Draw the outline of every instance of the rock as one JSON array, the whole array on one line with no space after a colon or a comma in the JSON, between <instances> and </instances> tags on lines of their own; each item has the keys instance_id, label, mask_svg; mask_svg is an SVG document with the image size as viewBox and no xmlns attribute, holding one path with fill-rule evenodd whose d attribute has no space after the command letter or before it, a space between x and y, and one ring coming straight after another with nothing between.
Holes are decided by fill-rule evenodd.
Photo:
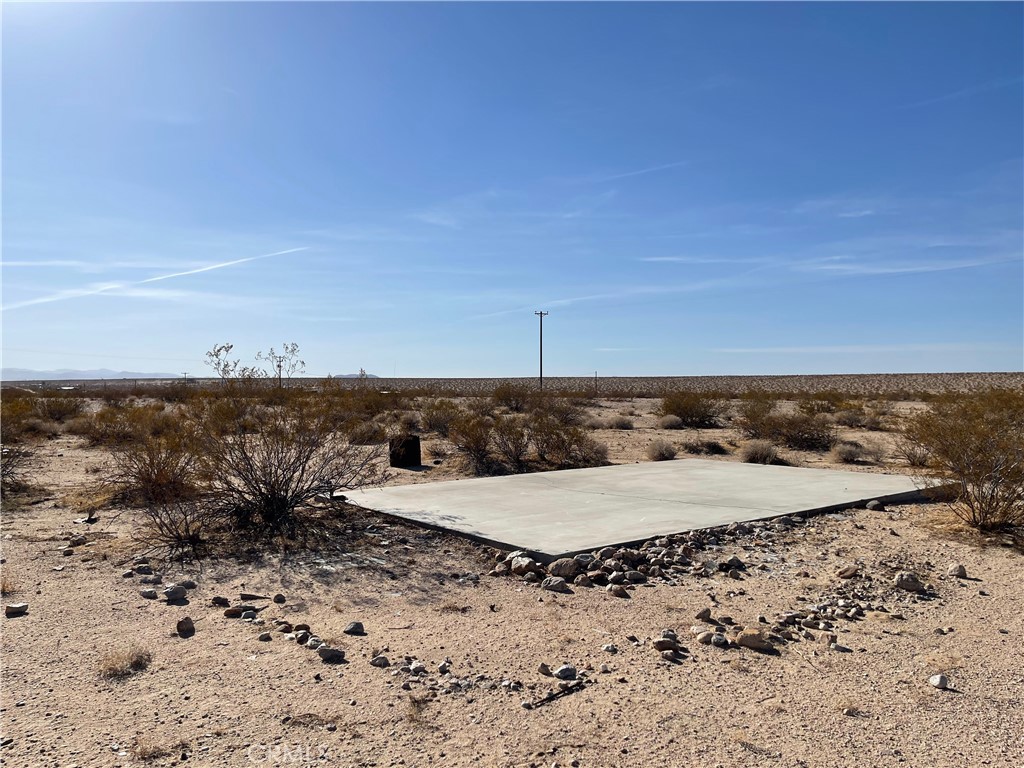
<instances>
[{"instance_id":1,"label":"rock","mask_svg":"<svg viewBox=\"0 0 1024 768\"><path fill-rule=\"evenodd\" d=\"M422 675L426 674L427 670L426 665L421 661L417 660L412 662L409 666L410 674L418 675Z\"/></svg>"},{"instance_id":2,"label":"rock","mask_svg":"<svg viewBox=\"0 0 1024 768\"><path fill-rule=\"evenodd\" d=\"M240 600L247 602L255 600L268 600L271 599L267 596L257 594L241 592L240 595Z\"/></svg>"},{"instance_id":3,"label":"rock","mask_svg":"<svg viewBox=\"0 0 1024 768\"><path fill-rule=\"evenodd\" d=\"M885 509L884 505L881 501L877 500L872 500L867 502L866 507L867 510L876 511L884 511Z\"/></svg>"},{"instance_id":4,"label":"rock","mask_svg":"<svg viewBox=\"0 0 1024 768\"><path fill-rule=\"evenodd\" d=\"M144 576L140 578L140 583L150 585L154 585L162 583L162 576L159 574L150 575Z\"/></svg>"},{"instance_id":5,"label":"rock","mask_svg":"<svg viewBox=\"0 0 1024 768\"><path fill-rule=\"evenodd\" d=\"M541 582L541 578L537 572L533 572L531 571L524 576L523 579L525 583L533 584Z\"/></svg>"},{"instance_id":6,"label":"rock","mask_svg":"<svg viewBox=\"0 0 1024 768\"><path fill-rule=\"evenodd\" d=\"M676 651L669 649L661 652L661 656L664 660L669 661L677 661L677 656Z\"/></svg>"},{"instance_id":7,"label":"rock","mask_svg":"<svg viewBox=\"0 0 1024 768\"><path fill-rule=\"evenodd\" d=\"M894 585L899 589L911 592L921 592L925 591L925 586L920 579L915 573L908 571L902 571L897 573L894 579Z\"/></svg>"},{"instance_id":8,"label":"rock","mask_svg":"<svg viewBox=\"0 0 1024 768\"><path fill-rule=\"evenodd\" d=\"M136 563L134 567L135 572L140 575L152 575L153 571L152 567L146 563Z\"/></svg>"},{"instance_id":9,"label":"rock","mask_svg":"<svg viewBox=\"0 0 1024 768\"><path fill-rule=\"evenodd\" d=\"M303 623L299 623L294 625L294 632L300 632L304 631L308 633L310 632L310 625Z\"/></svg>"},{"instance_id":10,"label":"rock","mask_svg":"<svg viewBox=\"0 0 1024 768\"><path fill-rule=\"evenodd\" d=\"M282 593L278 593L273 596L273 602L279 604L283 604L286 602L286 598Z\"/></svg>"},{"instance_id":11,"label":"rock","mask_svg":"<svg viewBox=\"0 0 1024 768\"><path fill-rule=\"evenodd\" d=\"M176 584L172 584L165 588L162 592L167 601L181 600L185 598L187 593L185 587Z\"/></svg>"},{"instance_id":12,"label":"rock","mask_svg":"<svg viewBox=\"0 0 1024 768\"><path fill-rule=\"evenodd\" d=\"M438 674L445 675L449 673L451 668L451 661L448 659L446 659L438 665Z\"/></svg>"},{"instance_id":13,"label":"rock","mask_svg":"<svg viewBox=\"0 0 1024 768\"><path fill-rule=\"evenodd\" d=\"M940 690L946 690L948 687L948 678L943 674L938 674L931 676L928 680L929 684Z\"/></svg>"},{"instance_id":14,"label":"rock","mask_svg":"<svg viewBox=\"0 0 1024 768\"><path fill-rule=\"evenodd\" d=\"M85 545L87 542L87 537L83 534L77 534L70 537L69 542L69 547L76 547Z\"/></svg>"},{"instance_id":15,"label":"rock","mask_svg":"<svg viewBox=\"0 0 1024 768\"><path fill-rule=\"evenodd\" d=\"M387 656L381 655L377 655L372 658L369 663L373 666L379 668L386 668L390 666L390 662Z\"/></svg>"},{"instance_id":16,"label":"rock","mask_svg":"<svg viewBox=\"0 0 1024 768\"><path fill-rule=\"evenodd\" d=\"M710 621L712 614L711 608L705 608L697 613L695 619L707 622Z\"/></svg>"},{"instance_id":17,"label":"rock","mask_svg":"<svg viewBox=\"0 0 1024 768\"><path fill-rule=\"evenodd\" d=\"M319 636L311 635L307 640L305 644L306 648L307 647L315 650L326 644Z\"/></svg>"},{"instance_id":18,"label":"rock","mask_svg":"<svg viewBox=\"0 0 1024 768\"><path fill-rule=\"evenodd\" d=\"M275 630L284 633L289 633L293 632L293 628L291 624L285 622L277 625Z\"/></svg>"},{"instance_id":19,"label":"rock","mask_svg":"<svg viewBox=\"0 0 1024 768\"><path fill-rule=\"evenodd\" d=\"M948 575L955 578L967 578L967 572L964 565L958 563L954 563L949 565L947 572Z\"/></svg>"},{"instance_id":20,"label":"rock","mask_svg":"<svg viewBox=\"0 0 1024 768\"><path fill-rule=\"evenodd\" d=\"M629 592L625 587L620 584L609 584L606 589L608 593L614 596L622 598L630 598Z\"/></svg>"},{"instance_id":21,"label":"rock","mask_svg":"<svg viewBox=\"0 0 1024 768\"><path fill-rule=\"evenodd\" d=\"M242 612L240 617L244 620L252 620L257 618L258 614L253 610L242 611Z\"/></svg>"},{"instance_id":22,"label":"rock","mask_svg":"<svg viewBox=\"0 0 1024 768\"><path fill-rule=\"evenodd\" d=\"M343 650L330 647L326 645L321 645L316 650L321 659L326 663L339 663L345 661L345 653Z\"/></svg>"},{"instance_id":23,"label":"rock","mask_svg":"<svg viewBox=\"0 0 1024 768\"><path fill-rule=\"evenodd\" d=\"M704 631L696 636L696 641L701 644L706 645L710 645L713 640L714 633L710 631Z\"/></svg>"},{"instance_id":24,"label":"rock","mask_svg":"<svg viewBox=\"0 0 1024 768\"><path fill-rule=\"evenodd\" d=\"M548 576L541 583L541 588L545 590L561 593L571 592L564 578L557 576Z\"/></svg>"},{"instance_id":25,"label":"rock","mask_svg":"<svg viewBox=\"0 0 1024 768\"><path fill-rule=\"evenodd\" d=\"M618 652L618 648L613 644L607 644L602 647L603 651L614 654Z\"/></svg>"},{"instance_id":26,"label":"rock","mask_svg":"<svg viewBox=\"0 0 1024 768\"><path fill-rule=\"evenodd\" d=\"M139 594L146 599L156 599L158 596L157 590L150 588L140 590Z\"/></svg>"},{"instance_id":27,"label":"rock","mask_svg":"<svg viewBox=\"0 0 1024 768\"><path fill-rule=\"evenodd\" d=\"M548 573L554 577L561 577L564 579L572 579L580 573L581 565L575 558L561 558L550 564L548 568Z\"/></svg>"},{"instance_id":28,"label":"rock","mask_svg":"<svg viewBox=\"0 0 1024 768\"><path fill-rule=\"evenodd\" d=\"M195 634L195 628L193 620L189 617L185 617L176 623L176 628L177 634L181 637L189 637Z\"/></svg>"},{"instance_id":29,"label":"rock","mask_svg":"<svg viewBox=\"0 0 1024 768\"><path fill-rule=\"evenodd\" d=\"M712 633L710 644L716 647L723 648L727 648L729 645L729 640L723 633Z\"/></svg>"},{"instance_id":30,"label":"rock","mask_svg":"<svg viewBox=\"0 0 1024 768\"><path fill-rule=\"evenodd\" d=\"M576 586L583 588L589 588L594 586L594 584L590 577L586 574L580 574L574 579L573 584Z\"/></svg>"},{"instance_id":31,"label":"rock","mask_svg":"<svg viewBox=\"0 0 1024 768\"><path fill-rule=\"evenodd\" d=\"M855 565L847 565L838 571L836 575L841 579L850 579L855 577L859 574L860 570L859 566Z\"/></svg>"},{"instance_id":32,"label":"rock","mask_svg":"<svg viewBox=\"0 0 1024 768\"><path fill-rule=\"evenodd\" d=\"M295 637L295 640L298 644L303 645L306 643L311 635L308 630L298 630L294 633Z\"/></svg>"},{"instance_id":33,"label":"rock","mask_svg":"<svg viewBox=\"0 0 1024 768\"><path fill-rule=\"evenodd\" d=\"M226 597L220 596L214 596L211 600L211 605L219 607L227 607L230 605L230 601Z\"/></svg>"},{"instance_id":34,"label":"rock","mask_svg":"<svg viewBox=\"0 0 1024 768\"><path fill-rule=\"evenodd\" d=\"M599 671L606 674L612 672L611 668L607 663L602 663L599 667Z\"/></svg>"},{"instance_id":35,"label":"rock","mask_svg":"<svg viewBox=\"0 0 1024 768\"><path fill-rule=\"evenodd\" d=\"M516 556L511 562L511 570L513 574L520 576L524 576L529 573L534 573L541 568L532 558L525 556Z\"/></svg>"},{"instance_id":36,"label":"rock","mask_svg":"<svg viewBox=\"0 0 1024 768\"><path fill-rule=\"evenodd\" d=\"M345 633L343 634L360 636L365 635L364 625L359 621L353 621L348 624L343 631Z\"/></svg>"},{"instance_id":37,"label":"rock","mask_svg":"<svg viewBox=\"0 0 1024 768\"><path fill-rule=\"evenodd\" d=\"M561 680L573 680L577 678L577 670L573 665L565 664L556 669L553 673L555 677Z\"/></svg>"},{"instance_id":38,"label":"rock","mask_svg":"<svg viewBox=\"0 0 1024 768\"><path fill-rule=\"evenodd\" d=\"M224 612L224 616L227 618L240 618L243 613L240 608L236 607L228 607Z\"/></svg>"},{"instance_id":39,"label":"rock","mask_svg":"<svg viewBox=\"0 0 1024 768\"><path fill-rule=\"evenodd\" d=\"M178 585L183 587L188 590L195 589L197 586L197 582L192 579L186 579L177 583Z\"/></svg>"},{"instance_id":40,"label":"rock","mask_svg":"<svg viewBox=\"0 0 1024 768\"><path fill-rule=\"evenodd\" d=\"M744 629L736 636L735 643L739 646L762 652L772 650L773 646L764 636L760 630L754 629Z\"/></svg>"},{"instance_id":41,"label":"rock","mask_svg":"<svg viewBox=\"0 0 1024 768\"><path fill-rule=\"evenodd\" d=\"M678 648L678 644L675 639L667 638L660 638L654 640L652 644L655 650L660 651L671 651L675 652Z\"/></svg>"},{"instance_id":42,"label":"rock","mask_svg":"<svg viewBox=\"0 0 1024 768\"><path fill-rule=\"evenodd\" d=\"M5 605L5 617L15 617L25 615L28 611L28 603L13 603Z\"/></svg>"},{"instance_id":43,"label":"rock","mask_svg":"<svg viewBox=\"0 0 1024 768\"><path fill-rule=\"evenodd\" d=\"M135 574L134 570L130 569L123 572L122 573L122 578L132 578Z\"/></svg>"},{"instance_id":44,"label":"rock","mask_svg":"<svg viewBox=\"0 0 1024 768\"><path fill-rule=\"evenodd\" d=\"M647 576L642 572L635 570L630 570L625 572L625 579L631 583L642 583L647 581Z\"/></svg>"},{"instance_id":45,"label":"rock","mask_svg":"<svg viewBox=\"0 0 1024 768\"><path fill-rule=\"evenodd\" d=\"M552 671L549 665L543 662L538 665L538 672L545 676L552 676Z\"/></svg>"},{"instance_id":46,"label":"rock","mask_svg":"<svg viewBox=\"0 0 1024 768\"><path fill-rule=\"evenodd\" d=\"M829 646L837 643L838 638L836 634L831 632L823 632L818 635L817 641L825 644Z\"/></svg>"}]
</instances>

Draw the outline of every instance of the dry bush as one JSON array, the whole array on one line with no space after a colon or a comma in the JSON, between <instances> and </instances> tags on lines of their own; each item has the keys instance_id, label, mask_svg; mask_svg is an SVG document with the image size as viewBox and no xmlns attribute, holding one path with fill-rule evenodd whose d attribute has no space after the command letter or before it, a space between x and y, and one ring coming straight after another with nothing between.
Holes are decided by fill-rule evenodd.
<instances>
[{"instance_id":1,"label":"dry bush","mask_svg":"<svg viewBox=\"0 0 1024 768\"><path fill-rule=\"evenodd\" d=\"M578 468L600 466L607 461L607 446L593 440L580 426L564 423L548 413L535 411L530 420L531 436L539 458L559 468Z\"/></svg>"},{"instance_id":2,"label":"dry bush","mask_svg":"<svg viewBox=\"0 0 1024 768\"><path fill-rule=\"evenodd\" d=\"M196 557L200 556L210 536L223 520L220 510L203 499L194 499L152 504L146 507L143 514L143 524L136 538L152 547L164 547L174 555Z\"/></svg>"},{"instance_id":3,"label":"dry bush","mask_svg":"<svg viewBox=\"0 0 1024 768\"><path fill-rule=\"evenodd\" d=\"M727 455L730 451L718 441L710 440L694 440L683 443L683 450L687 453L697 455Z\"/></svg>"},{"instance_id":4,"label":"dry bush","mask_svg":"<svg viewBox=\"0 0 1024 768\"><path fill-rule=\"evenodd\" d=\"M822 414L836 414L843 411L853 411L862 410L860 406L855 406L848 402L845 394L832 390L824 390L815 393L811 396L803 396L797 399L797 407L800 412L808 416L816 416Z\"/></svg>"},{"instance_id":5,"label":"dry bush","mask_svg":"<svg viewBox=\"0 0 1024 768\"><path fill-rule=\"evenodd\" d=\"M587 429L594 430L607 429L608 425L606 421L596 416L587 419L584 423L584 425Z\"/></svg>"},{"instance_id":6,"label":"dry bush","mask_svg":"<svg viewBox=\"0 0 1024 768\"><path fill-rule=\"evenodd\" d=\"M931 456L931 451L925 446L914 442L902 436L896 440L894 452L897 457L902 459L906 462L908 466L916 468L923 468L928 466Z\"/></svg>"},{"instance_id":7,"label":"dry bush","mask_svg":"<svg viewBox=\"0 0 1024 768\"><path fill-rule=\"evenodd\" d=\"M761 393L754 393L743 398L738 408L738 425L741 432L747 437L762 440L771 438L774 430L773 416L776 402Z\"/></svg>"},{"instance_id":8,"label":"dry bush","mask_svg":"<svg viewBox=\"0 0 1024 768\"><path fill-rule=\"evenodd\" d=\"M61 423L81 414L85 407L85 401L80 398L58 396L60 397L41 397L36 399L34 405L35 412L41 419Z\"/></svg>"},{"instance_id":9,"label":"dry bush","mask_svg":"<svg viewBox=\"0 0 1024 768\"><path fill-rule=\"evenodd\" d=\"M439 441L428 444L427 449L427 453L432 459L439 460L445 460L451 453L452 447L449 443L442 441Z\"/></svg>"},{"instance_id":10,"label":"dry bush","mask_svg":"<svg viewBox=\"0 0 1024 768\"><path fill-rule=\"evenodd\" d=\"M521 413L527 410L532 398L532 390L524 385L509 383L502 383L495 387L490 398L495 406L506 408L515 413Z\"/></svg>"},{"instance_id":11,"label":"dry bush","mask_svg":"<svg viewBox=\"0 0 1024 768\"><path fill-rule=\"evenodd\" d=\"M863 447L859 442L851 441L841 441L832 448L831 455L832 460L839 463L854 464L861 462L865 460L865 452Z\"/></svg>"},{"instance_id":12,"label":"dry bush","mask_svg":"<svg viewBox=\"0 0 1024 768\"><path fill-rule=\"evenodd\" d=\"M694 428L712 428L718 426L727 413L728 405L717 393L689 391L676 391L668 394L662 399L661 412L665 417L671 415L680 418L683 427Z\"/></svg>"},{"instance_id":13,"label":"dry bush","mask_svg":"<svg viewBox=\"0 0 1024 768\"><path fill-rule=\"evenodd\" d=\"M534 399L531 414L531 419L545 418L554 420L566 426L582 426L587 416L585 411L570 399L563 398L548 394L542 394Z\"/></svg>"},{"instance_id":14,"label":"dry bush","mask_svg":"<svg viewBox=\"0 0 1024 768\"><path fill-rule=\"evenodd\" d=\"M777 441L794 450L814 451L819 452L830 450L837 441L836 431L826 415L811 416L801 413L773 416L768 419L768 437Z\"/></svg>"},{"instance_id":15,"label":"dry bush","mask_svg":"<svg viewBox=\"0 0 1024 768\"><path fill-rule=\"evenodd\" d=\"M955 485L956 497L951 509L966 523L981 530L992 530L1024 524L1024 392L992 389L978 394L941 398L927 411L910 420L904 431L905 440L928 452L933 473L928 479L934 483Z\"/></svg>"},{"instance_id":16,"label":"dry bush","mask_svg":"<svg viewBox=\"0 0 1024 768\"><path fill-rule=\"evenodd\" d=\"M453 401L445 399L438 399L425 404L421 409L423 424L426 430L435 432L441 436L447 438L452 424L463 412Z\"/></svg>"},{"instance_id":17,"label":"dry bush","mask_svg":"<svg viewBox=\"0 0 1024 768\"><path fill-rule=\"evenodd\" d=\"M110 680L120 680L128 677L135 673L143 671L152 663L152 655L150 651L142 647L133 645L126 650L111 652L103 656L100 661L99 670L101 677Z\"/></svg>"},{"instance_id":18,"label":"dry bush","mask_svg":"<svg viewBox=\"0 0 1024 768\"><path fill-rule=\"evenodd\" d=\"M629 417L622 415L618 415L610 418L607 423L607 428L615 430L630 430L634 429L634 422Z\"/></svg>"},{"instance_id":19,"label":"dry bush","mask_svg":"<svg viewBox=\"0 0 1024 768\"><path fill-rule=\"evenodd\" d=\"M467 414L457 419L450 425L449 438L454 446L467 460L472 471L476 474L487 474L493 469L493 465L490 452L492 435L494 424L492 419L482 416Z\"/></svg>"},{"instance_id":20,"label":"dry bush","mask_svg":"<svg viewBox=\"0 0 1024 768\"><path fill-rule=\"evenodd\" d=\"M356 420L344 425L343 431L347 434L349 442L354 445L371 446L387 442L389 437L387 430L380 424L374 421L362 421Z\"/></svg>"},{"instance_id":21,"label":"dry bush","mask_svg":"<svg viewBox=\"0 0 1024 768\"><path fill-rule=\"evenodd\" d=\"M39 439L52 439L58 437L62 432L62 425L55 421L33 416L25 420L22 426L22 436L25 437Z\"/></svg>"},{"instance_id":22,"label":"dry bush","mask_svg":"<svg viewBox=\"0 0 1024 768\"><path fill-rule=\"evenodd\" d=\"M0 443L6 446L12 443L21 441L25 435L25 425L27 421L34 414L33 399L26 397L11 397L5 393L4 399L0 407Z\"/></svg>"},{"instance_id":23,"label":"dry bush","mask_svg":"<svg viewBox=\"0 0 1024 768\"><path fill-rule=\"evenodd\" d=\"M114 446L111 452L113 467L110 479L121 487L129 499L146 504L163 504L193 498L199 494L198 475L201 463L198 444L193 435L185 431L158 437L148 437L136 442L129 442Z\"/></svg>"},{"instance_id":24,"label":"dry bush","mask_svg":"<svg viewBox=\"0 0 1024 768\"><path fill-rule=\"evenodd\" d=\"M652 461L665 461L674 459L677 454L677 448L671 443L662 439L656 439L649 444L646 449L647 458Z\"/></svg>"},{"instance_id":25,"label":"dry bush","mask_svg":"<svg viewBox=\"0 0 1024 768\"><path fill-rule=\"evenodd\" d=\"M678 416L669 414L671 415L666 415L661 418L658 423L659 428L664 429L681 429L685 426L682 419Z\"/></svg>"},{"instance_id":26,"label":"dry bush","mask_svg":"<svg viewBox=\"0 0 1024 768\"><path fill-rule=\"evenodd\" d=\"M752 440L743 446L740 453L741 460L746 463L755 463L768 465L779 463L779 456L778 449L770 442L763 440Z\"/></svg>"},{"instance_id":27,"label":"dry bush","mask_svg":"<svg viewBox=\"0 0 1024 768\"><path fill-rule=\"evenodd\" d=\"M0 489L4 494L21 490L25 487L25 472L29 455L25 449L18 446L1 445L0 450Z\"/></svg>"},{"instance_id":28,"label":"dry bush","mask_svg":"<svg viewBox=\"0 0 1024 768\"><path fill-rule=\"evenodd\" d=\"M5 571L0 576L0 596L6 597L17 593L21 591L20 585L11 577L9 573Z\"/></svg>"},{"instance_id":29,"label":"dry bush","mask_svg":"<svg viewBox=\"0 0 1024 768\"><path fill-rule=\"evenodd\" d=\"M522 472L526 466L526 460L530 445L530 434L528 421L524 417L518 416L498 416L494 422L492 434L493 445L497 453L513 472Z\"/></svg>"},{"instance_id":30,"label":"dry bush","mask_svg":"<svg viewBox=\"0 0 1024 768\"><path fill-rule=\"evenodd\" d=\"M400 431L404 434L414 434L420 432L421 428L421 422L419 416L413 412L406 412L399 415L398 424Z\"/></svg>"},{"instance_id":31,"label":"dry bush","mask_svg":"<svg viewBox=\"0 0 1024 768\"><path fill-rule=\"evenodd\" d=\"M358 445L334 431L331 409L315 398L293 399L285 406L272 407L257 405L247 414L253 423L253 430L233 435L224 435L211 408L198 405L192 412L198 454L202 457L201 471L205 480L204 490L243 527L270 533L295 534L297 510L318 495L340 489L353 489L384 480L388 446L387 442L369 446Z\"/></svg>"}]
</instances>

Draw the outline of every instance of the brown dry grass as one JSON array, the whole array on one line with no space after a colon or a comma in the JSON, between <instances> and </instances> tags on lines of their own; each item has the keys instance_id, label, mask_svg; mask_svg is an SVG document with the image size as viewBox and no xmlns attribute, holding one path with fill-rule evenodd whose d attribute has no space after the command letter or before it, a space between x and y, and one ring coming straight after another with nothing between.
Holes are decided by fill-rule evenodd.
<instances>
[{"instance_id":1,"label":"brown dry grass","mask_svg":"<svg viewBox=\"0 0 1024 768\"><path fill-rule=\"evenodd\" d=\"M138 646L132 646L126 650L110 652L101 658L99 666L100 677L110 680L120 680L128 677L135 673L145 671L152 662L152 655L149 650Z\"/></svg>"}]
</instances>

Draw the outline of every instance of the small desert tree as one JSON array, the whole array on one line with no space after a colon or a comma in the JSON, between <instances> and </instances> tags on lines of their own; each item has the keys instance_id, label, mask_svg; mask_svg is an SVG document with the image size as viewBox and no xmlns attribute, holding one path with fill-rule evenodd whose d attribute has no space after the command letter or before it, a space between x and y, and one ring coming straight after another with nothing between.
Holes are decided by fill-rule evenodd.
<instances>
[{"instance_id":1,"label":"small desert tree","mask_svg":"<svg viewBox=\"0 0 1024 768\"><path fill-rule=\"evenodd\" d=\"M957 493L952 505L954 512L969 525L985 531L1024 524L1024 392L993 389L982 393L944 397L909 422L904 431L905 439L928 456L932 473L928 478L929 483L953 485Z\"/></svg>"},{"instance_id":2,"label":"small desert tree","mask_svg":"<svg viewBox=\"0 0 1024 768\"><path fill-rule=\"evenodd\" d=\"M298 358L299 348L298 343L283 343L281 352L277 353L272 346L267 352L257 352L256 360L266 360L270 365L271 369L270 374L276 377L278 387L282 386L282 377L290 379L297 373L305 372L305 362ZM365 375L365 371L360 372Z\"/></svg>"}]
</instances>

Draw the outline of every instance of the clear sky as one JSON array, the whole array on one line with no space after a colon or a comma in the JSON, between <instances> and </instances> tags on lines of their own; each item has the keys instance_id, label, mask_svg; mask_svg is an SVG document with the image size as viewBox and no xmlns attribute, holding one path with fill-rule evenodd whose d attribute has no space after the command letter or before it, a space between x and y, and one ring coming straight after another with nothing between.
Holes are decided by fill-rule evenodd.
<instances>
[{"instance_id":1,"label":"clear sky","mask_svg":"<svg viewBox=\"0 0 1024 768\"><path fill-rule=\"evenodd\" d=\"M544 309L546 375L650 375L1021 370L1024 365L1024 5L1019 3L697 4L368 4L316 3L4 4L2 9L3 365L43 369L63 367L203 373L204 351L230 341L240 356L298 341L310 374L370 372L385 376L516 376L536 373L538 310Z\"/></svg>"}]
</instances>

